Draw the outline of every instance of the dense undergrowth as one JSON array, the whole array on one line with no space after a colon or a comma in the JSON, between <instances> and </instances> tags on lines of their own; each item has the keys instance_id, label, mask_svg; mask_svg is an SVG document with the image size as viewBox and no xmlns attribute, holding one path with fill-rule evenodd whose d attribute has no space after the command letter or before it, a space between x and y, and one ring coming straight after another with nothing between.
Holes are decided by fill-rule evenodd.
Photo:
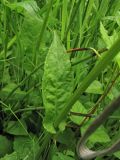
<instances>
[{"instance_id":1,"label":"dense undergrowth","mask_svg":"<svg viewBox=\"0 0 120 160\"><path fill-rule=\"evenodd\" d=\"M118 45L120 42L120 0L35 0L24 0L20 1L14 0L9 1L5 0L1 0L0 3L0 160L72 160L77 159L76 152L76 144L79 138L95 118L105 107L110 102L119 95L120 89L120 52L120 46ZM120 110L118 110L91 136L88 142L89 148L97 150L104 148L116 140L120 138ZM99 160L104 159L109 160L120 159L120 152L117 152L112 155L107 155L101 158L98 157L94 160ZM75 51L71 52L70 48L83 48L82 51Z\"/></svg>"}]
</instances>

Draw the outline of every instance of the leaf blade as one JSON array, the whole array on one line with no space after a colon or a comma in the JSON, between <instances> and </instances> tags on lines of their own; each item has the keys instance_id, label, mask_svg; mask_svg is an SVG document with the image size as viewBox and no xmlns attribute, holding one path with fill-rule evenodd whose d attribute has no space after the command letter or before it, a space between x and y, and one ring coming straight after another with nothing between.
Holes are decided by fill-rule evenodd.
<instances>
[{"instance_id":1,"label":"leaf blade","mask_svg":"<svg viewBox=\"0 0 120 160\"><path fill-rule=\"evenodd\" d=\"M45 108L45 113L44 126L49 132L54 133L55 133L55 128L54 130L53 124L56 118L59 114L61 110L66 103L67 99L70 97L72 90L72 86L73 80L72 82L73 75L71 70L71 66L69 58L69 55L67 55L65 49L55 31L53 41L46 58L44 69L44 73L42 85L43 101Z\"/></svg>"}]
</instances>

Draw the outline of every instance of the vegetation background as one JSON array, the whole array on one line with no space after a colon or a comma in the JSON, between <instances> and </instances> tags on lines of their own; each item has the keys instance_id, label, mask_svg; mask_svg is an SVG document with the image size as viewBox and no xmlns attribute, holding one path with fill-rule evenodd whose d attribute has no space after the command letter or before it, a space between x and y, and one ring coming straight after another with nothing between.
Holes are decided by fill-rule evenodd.
<instances>
[{"instance_id":1,"label":"vegetation background","mask_svg":"<svg viewBox=\"0 0 120 160\"><path fill-rule=\"evenodd\" d=\"M119 95L120 89L120 44L120 0L31 0L1 0L0 3L0 160L73 160L77 159L75 152L77 141L98 114L103 111L106 105ZM115 142L115 140L120 138L120 110L117 110L90 138L87 144L91 149L96 150L102 149ZM120 159L120 151L110 155L100 158L98 157L94 160L113 160ZM83 48L82 51L71 51L70 48Z\"/></svg>"}]
</instances>

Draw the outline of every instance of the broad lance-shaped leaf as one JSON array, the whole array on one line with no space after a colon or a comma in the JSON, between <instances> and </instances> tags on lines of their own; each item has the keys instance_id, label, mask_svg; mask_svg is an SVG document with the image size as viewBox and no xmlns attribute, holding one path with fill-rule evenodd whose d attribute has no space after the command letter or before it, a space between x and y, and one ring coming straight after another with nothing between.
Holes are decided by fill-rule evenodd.
<instances>
[{"instance_id":1,"label":"broad lance-shaped leaf","mask_svg":"<svg viewBox=\"0 0 120 160\"><path fill-rule=\"evenodd\" d=\"M65 105L68 99L69 99L72 92L73 86L73 73L71 70L71 65L70 61L69 56L70 55L66 54L66 51L60 40L58 36L55 31L54 36L54 38L48 53L46 59L44 67L44 72L42 86L43 101L45 109L44 127L48 132L55 133L55 130L53 124L60 113L60 112Z\"/></svg>"}]
</instances>

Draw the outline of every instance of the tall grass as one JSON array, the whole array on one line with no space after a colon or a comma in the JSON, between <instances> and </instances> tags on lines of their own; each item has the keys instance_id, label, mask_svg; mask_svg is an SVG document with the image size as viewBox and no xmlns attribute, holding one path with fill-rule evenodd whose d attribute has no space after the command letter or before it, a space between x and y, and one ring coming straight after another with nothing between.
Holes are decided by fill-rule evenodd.
<instances>
[{"instance_id":1,"label":"tall grass","mask_svg":"<svg viewBox=\"0 0 120 160\"><path fill-rule=\"evenodd\" d=\"M43 153L48 151L52 155L52 147L48 145L56 143L49 140L57 141L56 135L47 132L42 125L45 114L44 109L39 111L35 108L41 107L43 108L42 85L42 79L44 71L44 67L45 59L51 44L53 37L53 31L56 30L62 42L66 49L75 48L75 47L92 48L96 51L102 48L108 48L101 35L100 27L100 23L102 23L106 30L106 34L114 39L110 49L99 58L92 53L92 54L88 51L70 53L70 61L77 65L72 66L72 70L74 73L74 90L66 104L54 123L55 130L58 130L59 126L63 119L71 122L69 115L70 110L77 101L87 102L91 102L95 103L99 95L87 94L86 97L82 96L86 90L94 80L97 80L103 84L104 88L111 80L111 74L120 66L118 61L115 61L115 57L120 50L120 24L119 20L120 16L120 2L117 0L77 0L66 0L34 1L36 0L28 1L24 0L20 2L16 0L10 1L1 0L0 5L0 100L1 114L0 112L2 126L0 129L11 135L11 130L7 129L7 125L9 126L11 121L18 122L23 129L31 139L36 137L40 144L40 148L34 152L34 159L37 160L42 159L42 160L47 158L47 153ZM118 33L118 38L113 38L114 31ZM18 112L22 109L28 109L30 112ZM57 150L53 149L54 151L63 153L56 145ZM118 93L120 88L118 84L117 86L114 86ZM85 58L90 56L89 61L81 61ZM16 131L12 131L13 136L20 136L16 135ZM105 102L110 101L109 96ZM35 136L31 136L31 131L32 133ZM26 106L30 106L30 108L26 108ZM72 148L68 148L67 152ZM77 63L75 62L82 62L83 63Z\"/></svg>"}]
</instances>

